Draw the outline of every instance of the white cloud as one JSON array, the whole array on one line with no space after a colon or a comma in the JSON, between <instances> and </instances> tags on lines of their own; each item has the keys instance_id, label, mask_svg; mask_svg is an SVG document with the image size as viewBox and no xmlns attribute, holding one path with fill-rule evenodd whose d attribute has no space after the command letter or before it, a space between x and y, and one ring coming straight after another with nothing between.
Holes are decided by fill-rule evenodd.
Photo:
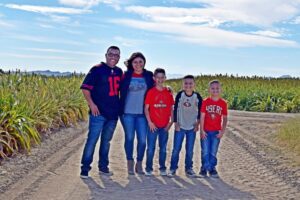
<instances>
[{"instance_id":1,"label":"white cloud","mask_svg":"<svg viewBox=\"0 0 300 200\"><path fill-rule=\"evenodd\" d=\"M295 17L291 23L292 24L300 24L300 16L297 16L296 19Z\"/></svg>"},{"instance_id":2,"label":"white cloud","mask_svg":"<svg viewBox=\"0 0 300 200\"><path fill-rule=\"evenodd\" d=\"M282 34L278 32L265 30L266 31L264 31L260 30L262 31L258 31L248 32L255 35L259 35L268 37L272 37L277 38L282 37Z\"/></svg>"},{"instance_id":3,"label":"white cloud","mask_svg":"<svg viewBox=\"0 0 300 200\"><path fill-rule=\"evenodd\" d=\"M47 24L39 23L38 25L43 28L49 29L56 28L54 26Z\"/></svg>"},{"instance_id":4,"label":"white cloud","mask_svg":"<svg viewBox=\"0 0 300 200\"><path fill-rule=\"evenodd\" d=\"M12 9L22 10L25 11L38 13L43 14L80 14L89 13L92 11L85 9L80 9L61 7L54 7L44 6L26 5L10 4L6 4L5 6Z\"/></svg>"},{"instance_id":5,"label":"white cloud","mask_svg":"<svg viewBox=\"0 0 300 200\"><path fill-rule=\"evenodd\" d=\"M62 38L51 38L39 36L27 35L8 35L7 38L11 38L21 40L30 41L40 43L45 43L62 44L76 46L82 46L86 44L81 42L71 40L67 40Z\"/></svg>"},{"instance_id":6,"label":"white cloud","mask_svg":"<svg viewBox=\"0 0 300 200\"><path fill-rule=\"evenodd\" d=\"M13 23L3 19L5 17L1 12L0 14L0 18L3 18L1 19L0 20L0 27L5 28L12 28L16 26L13 24Z\"/></svg>"},{"instance_id":7,"label":"white cloud","mask_svg":"<svg viewBox=\"0 0 300 200\"><path fill-rule=\"evenodd\" d=\"M116 36L115 38L114 36L114 40L120 44L120 45L128 47L137 46L141 44L142 42L141 40L126 38L120 36Z\"/></svg>"},{"instance_id":8,"label":"white cloud","mask_svg":"<svg viewBox=\"0 0 300 200\"><path fill-rule=\"evenodd\" d=\"M29 51L44 52L50 53L69 54L79 55L88 56L99 56L100 54L101 53L92 52L78 51L74 51L58 49L42 48L17 48L17 49Z\"/></svg>"},{"instance_id":9,"label":"white cloud","mask_svg":"<svg viewBox=\"0 0 300 200\"><path fill-rule=\"evenodd\" d=\"M0 27L8 28L12 28L15 27L13 24L6 21L0 19Z\"/></svg>"},{"instance_id":10,"label":"white cloud","mask_svg":"<svg viewBox=\"0 0 300 200\"><path fill-rule=\"evenodd\" d=\"M204 22L209 23L213 22L217 24L228 22L235 22L257 26L270 26L276 23L291 19L296 15L300 13L300 0L238 0L240 1L232 0L188 0L187 2L199 3L199 7L193 8L163 7L158 7L130 6L126 8L126 11L138 14L155 21L160 21L176 23L202 23Z\"/></svg>"},{"instance_id":11,"label":"white cloud","mask_svg":"<svg viewBox=\"0 0 300 200\"><path fill-rule=\"evenodd\" d=\"M121 8L120 6L122 2L121 0L59 0L59 2L60 4L70 6L77 7L92 8L90 7L96 6L101 3L109 5L113 7L117 10L120 10Z\"/></svg>"},{"instance_id":12,"label":"white cloud","mask_svg":"<svg viewBox=\"0 0 300 200\"><path fill-rule=\"evenodd\" d=\"M66 16L52 15L50 15L50 17L53 22L64 23L69 23L71 21L70 17Z\"/></svg>"},{"instance_id":13,"label":"white cloud","mask_svg":"<svg viewBox=\"0 0 300 200\"><path fill-rule=\"evenodd\" d=\"M95 38L92 38L88 40L90 43L95 44L106 44L107 42L107 40Z\"/></svg>"},{"instance_id":14,"label":"white cloud","mask_svg":"<svg viewBox=\"0 0 300 200\"><path fill-rule=\"evenodd\" d=\"M300 14L300 0L208 0L174 0L179 2L194 3L195 6L191 8L154 6L149 7L143 6L126 6L124 11L140 15L145 21L123 19L114 21L115 23L140 29L162 33L165 33L167 37L182 41L213 46L238 47L261 46L298 47L297 42L280 38L284 36L282 31L277 31L276 25L293 19L296 15ZM231 30L231 27L246 26L247 25L265 29L265 30L254 31L245 33L238 29ZM300 18L293 21L300 23Z\"/></svg>"},{"instance_id":15,"label":"white cloud","mask_svg":"<svg viewBox=\"0 0 300 200\"><path fill-rule=\"evenodd\" d=\"M298 47L298 43L288 40L273 38L262 36L236 32L223 30L215 28L203 26L171 23L157 22L149 22L137 20L123 19L118 19L116 20L112 20L112 22L121 25L123 25L139 29L151 31L160 33L164 33L173 38L181 41L211 46L219 46L232 48L241 47L266 46L285 47Z\"/></svg>"},{"instance_id":16,"label":"white cloud","mask_svg":"<svg viewBox=\"0 0 300 200\"><path fill-rule=\"evenodd\" d=\"M59 0L59 3L64 5L78 7L89 7L97 5L102 1L100 0Z\"/></svg>"},{"instance_id":17,"label":"white cloud","mask_svg":"<svg viewBox=\"0 0 300 200\"><path fill-rule=\"evenodd\" d=\"M18 58L27 59L47 59L64 60L73 60L73 58L67 58L64 56L44 56L28 54L24 54L10 53L1 53L1 56L5 56Z\"/></svg>"}]
</instances>

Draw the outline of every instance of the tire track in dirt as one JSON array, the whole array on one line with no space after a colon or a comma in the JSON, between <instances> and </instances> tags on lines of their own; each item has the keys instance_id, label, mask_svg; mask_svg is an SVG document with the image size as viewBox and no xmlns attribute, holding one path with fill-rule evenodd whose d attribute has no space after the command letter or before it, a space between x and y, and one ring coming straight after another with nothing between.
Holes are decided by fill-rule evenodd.
<instances>
[{"instance_id":1,"label":"tire track in dirt","mask_svg":"<svg viewBox=\"0 0 300 200\"><path fill-rule=\"evenodd\" d=\"M261 137L255 133L248 131L234 122L231 122L229 126L229 132L228 137L244 149L261 163L267 167L271 171L280 177L285 183L297 188L300 192L300 171L299 167L293 167L291 163L292 161L288 159L288 157L284 155L284 151L280 149L271 142ZM265 119L265 123L268 123L268 119Z\"/></svg>"},{"instance_id":2,"label":"tire track in dirt","mask_svg":"<svg viewBox=\"0 0 300 200\"><path fill-rule=\"evenodd\" d=\"M110 177L100 176L97 171L98 150L96 148L92 171L90 174L91 178L82 181L79 177L80 159L84 142L86 135L84 134L74 139L45 160L39 164L39 166L30 172L0 195L0 200L13 199L28 199L32 200L47 199L63 200L68 199L76 200L91 199L145 199L149 199L153 200L160 199L166 200L171 199L248 199L300 199L300 195L299 186L295 177L299 176L299 170L290 172L290 168L282 169L275 166L283 166L273 157L278 155L270 152L265 152L264 146L268 145L254 137L242 127L238 128L233 122L222 140L220 146L218 167L221 179L205 178L206 179L196 178L189 178L185 176L184 169L184 156L185 152L183 147L180 157L178 175L174 178L160 177L156 171L154 177L137 176L128 176L126 172L126 163L125 154L123 148L123 131L119 123L111 145L111 159L110 168L114 171L114 175ZM198 133L195 145L194 156L194 166L196 171L199 172L200 162L200 141ZM173 129L169 135L167 166L169 165L173 141ZM236 116L234 111L231 115L235 120L245 120L245 117L253 118L253 114L239 113ZM158 169L158 153L156 153L154 163L155 170ZM264 116L259 116L256 112L254 118L263 120ZM280 122L280 115L275 116ZM266 120L270 119L269 114ZM242 115L246 117L237 116Z\"/></svg>"}]
</instances>

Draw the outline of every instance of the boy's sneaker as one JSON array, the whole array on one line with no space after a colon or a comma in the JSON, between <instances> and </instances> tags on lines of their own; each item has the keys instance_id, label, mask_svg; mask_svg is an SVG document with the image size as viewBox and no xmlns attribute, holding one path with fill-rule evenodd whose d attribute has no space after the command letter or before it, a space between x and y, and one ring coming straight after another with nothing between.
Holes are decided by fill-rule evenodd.
<instances>
[{"instance_id":1,"label":"boy's sneaker","mask_svg":"<svg viewBox=\"0 0 300 200\"><path fill-rule=\"evenodd\" d=\"M197 176L193 169L189 169L187 170L186 171L186 175L190 177L196 177Z\"/></svg>"},{"instance_id":2,"label":"boy's sneaker","mask_svg":"<svg viewBox=\"0 0 300 200\"><path fill-rule=\"evenodd\" d=\"M210 177L216 178L220 178L219 177L218 173L216 169L213 170L209 172Z\"/></svg>"},{"instance_id":3,"label":"boy's sneaker","mask_svg":"<svg viewBox=\"0 0 300 200\"><path fill-rule=\"evenodd\" d=\"M174 177L176 174L176 170L169 170L168 174L166 175L169 177Z\"/></svg>"},{"instance_id":4,"label":"boy's sneaker","mask_svg":"<svg viewBox=\"0 0 300 200\"><path fill-rule=\"evenodd\" d=\"M85 179L86 179L90 176L88 176L88 172L84 171L81 171L80 176L80 178Z\"/></svg>"},{"instance_id":5,"label":"boy's sneaker","mask_svg":"<svg viewBox=\"0 0 300 200\"><path fill-rule=\"evenodd\" d=\"M202 178L206 178L207 176L207 171L206 170L202 170L199 172L199 176L198 177Z\"/></svg>"},{"instance_id":6,"label":"boy's sneaker","mask_svg":"<svg viewBox=\"0 0 300 200\"><path fill-rule=\"evenodd\" d=\"M160 170L160 175L163 176L167 176L167 171L165 170Z\"/></svg>"},{"instance_id":7,"label":"boy's sneaker","mask_svg":"<svg viewBox=\"0 0 300 200\"><path fill-rule=\"evenodd\" d=\"M151 171L147 171L146 169L145 174L145 176L152 176L153 174L153 172Z\"/></svg>"},{"instance_id":8,"label":"boy's sneaker","mask_svg":"<svg viewBox=\"0 0 300 200\"><path fill-rule=\"evenodd\" d=\"M112 176L113 174L113 172L109 171L108 167L107 169L99 169L99 173L107 176Z\"/></svg>"}]
</instances>

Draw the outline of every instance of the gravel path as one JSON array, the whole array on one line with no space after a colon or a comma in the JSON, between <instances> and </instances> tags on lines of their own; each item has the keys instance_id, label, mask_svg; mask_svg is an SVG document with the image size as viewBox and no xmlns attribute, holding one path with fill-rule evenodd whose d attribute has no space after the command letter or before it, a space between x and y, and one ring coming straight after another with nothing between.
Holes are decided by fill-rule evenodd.
<instances>
[{"instance_id":1,"label":"gravel path","mask_svg":"<svg viewBox=\"0 0 300 200\"><path fill-rule=\"evenodd\" d=\"M231 112L229 129L222 140L219 153L219 167L220 178L187 178L184 173L184 150L181 154L178 176L174 178L161 177L156 170L154 177L137 176L128 176L126 172L126 162L123 147L123 132L119 124L112 142L111 150L111 168L114 172L114 176L108 177L98 175L96 162L93 163L93 168L90 174L91 178L84 180L79 179L80 158L86 134L79 134L87 127L82 123L79 129L68 129L59 134L54 135L52 139L57 146L53 149L50 141L48 146L42 145L37 152L21 161L17 158L4 163L0 168L0 200L13 199L28 199L32 200L47 199L70 199L74 200L93 199L149 199L153 200L160 199L275 199L300 199L300 165L293 165L293 160L283 153L265 136L260 140L260 136L269 130L263 126L275 121L274 126L292 115L276 115L241 112ZM197 172L199 171L200 158L199 139L198 134L195 148L194 165ZM171 130L168 151L168 162L170 161L170 157L173 134ZM259 132L254 129L249 129L256 120ZM153 168L158 169L157 156ZM44 159L37 160L42 154ZM8 180L7 185L1 180ZM94 161L98 161L96 153ZM46 149L52 149L50 153ZM28 162L34 164L28 166ZM23 163L26 169L22 169Z\"/></svg>"}]
</instances>

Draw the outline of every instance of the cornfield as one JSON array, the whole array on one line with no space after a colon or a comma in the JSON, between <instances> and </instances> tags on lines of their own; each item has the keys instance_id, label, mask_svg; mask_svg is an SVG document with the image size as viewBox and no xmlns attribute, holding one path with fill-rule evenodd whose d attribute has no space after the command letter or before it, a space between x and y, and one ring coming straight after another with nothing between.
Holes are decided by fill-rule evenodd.
<instances>
[{"instance_id":1,"label":"cornfield","mask_svg":"<svg viewBox=\"0 0 300 200\"><path fill-rule=\"evenodd\" d=\"M39 145L41 138L41 134L52 129L56 129L60 127L66 127L76 123L79 120L85 120L87 117L87 108L82 94L79 89L83 76L59 77L49 77L17 73L0 74L0 160L17 152L25 152L29 153L32 145Z\"/></svg>"},{"instance_id":2,"label":"cornfield","mask_svg":"<svg viewBox=\"0 0 300 200\"><path fill-rule=\"evenodd\" d=\"M75 75L67 77L48 77L39 75L25 74L16 72L8 74L0 74L0 160L17 152L24 152L29 153L32 145L38 145L41 140L41 134L53 129L57 129L61 127L67 127L72 124L76 124L78 120L86 120L88 114L88 110L83 96L79 88L84 76ZM196 89L204 97L208 95L207 90L209 81L215 79L221 80L223 91L223 97L228 101L230 109L251 111L274 112L300 112L300 79L270 79L258 77L239 77L218 75L216 76L198 76L196 79ZM182 81L178 79L168 80L167 84L173 88L174 92L178 92L181 89Z\"/></svg>"},{"instance_id":3,"label":"cornfield","mask_svg":"<svg viewBox=\"0 0 300 200\"><path fill-rule=\"evenodd\" d=\"M227 100L230 109L237 110L268 112L277 112L296 113L300 112L300 79L298 78L281 79L257 77L239 77L223 75L219 75L211 76L204 75L196 77L196 91L200 92L203 98L208 96L207 90L209 81L217 79L221 82L223 94L222 93L223 98ZM182 81L179 79L168 80L167 84L177 93L182 88Z\"/></svg>"}]
</instances>

